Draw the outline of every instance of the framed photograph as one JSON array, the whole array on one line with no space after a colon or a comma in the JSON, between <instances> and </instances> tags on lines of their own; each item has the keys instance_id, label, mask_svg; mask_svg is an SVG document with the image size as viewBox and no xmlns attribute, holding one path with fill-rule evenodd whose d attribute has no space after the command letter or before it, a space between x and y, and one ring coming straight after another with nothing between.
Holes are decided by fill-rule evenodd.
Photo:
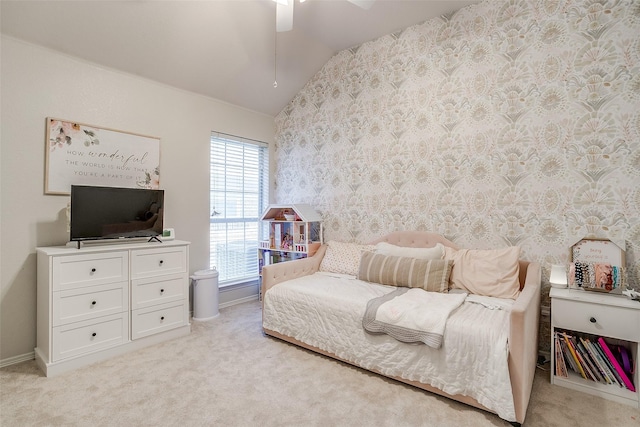
<instances>
[{"instance_id":1,"label":"framed photograph","mask_svg":"<svg viewBox=\"0 0 640 427\"><path fill-rule=\"evenodd\" d=\"M46 126L45 194L60 195L70 195L71 184L117 187L159 189L160 138L147 136L47 117Z\"/></svg>"},{"instance_id":2,"label":"framed photograph","mask_svg":"<svg viewBox=\"0 0 640 427\"><path fill-rule=\"evenodd\" d=\"M615 243L606 239L582 239L571 247L571 262L569 274L569 287L582 288L586 290L604 292L610 292L619 288L624 288L626 284L625 275L625 250Z\"/></svg>"}]
</instances>

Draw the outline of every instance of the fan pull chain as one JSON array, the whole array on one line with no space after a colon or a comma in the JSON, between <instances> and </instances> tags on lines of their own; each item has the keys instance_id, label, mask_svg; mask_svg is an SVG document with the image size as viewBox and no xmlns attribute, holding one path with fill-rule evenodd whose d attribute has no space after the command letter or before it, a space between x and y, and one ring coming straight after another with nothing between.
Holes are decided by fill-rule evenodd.
<instances>
[{"instance_id":1,"label":"fan pull chain","mask_svg":"<svg viewBox=\"0 0 640 427\"><path fill-rule=\"evenodd\" d=\"M275 31L274 44L274 79L273 88L277 88L278 85L277 80L277 30Z\"/></svg>"}]
</instances>

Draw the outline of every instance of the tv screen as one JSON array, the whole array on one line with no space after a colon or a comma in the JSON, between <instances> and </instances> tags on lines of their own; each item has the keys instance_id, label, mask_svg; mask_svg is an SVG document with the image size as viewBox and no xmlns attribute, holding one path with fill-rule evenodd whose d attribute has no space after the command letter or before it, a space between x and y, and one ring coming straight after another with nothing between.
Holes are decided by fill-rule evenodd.
<instances>
[{"instance_id":1,"label":"tv screen","mask_svg":"<svg viewBox=\"0 0 640 427\"><path fill-rule=\"evenodd\" d=\"M75 241L87 240L153 237L163 234L163 212L164 190L71 185L70 240Z\"/></svg>"}]
</instances>

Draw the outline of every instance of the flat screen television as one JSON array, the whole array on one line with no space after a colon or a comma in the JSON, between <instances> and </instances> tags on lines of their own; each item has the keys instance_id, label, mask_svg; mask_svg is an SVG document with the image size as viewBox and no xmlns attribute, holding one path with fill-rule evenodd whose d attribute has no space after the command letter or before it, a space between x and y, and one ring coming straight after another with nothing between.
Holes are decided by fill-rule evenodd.
<instances>
[{"instance_id":1,"label":"flat screen television","mask_svg":"<svg viewBox=\"0 0 640 427\"><path fill-rule=\"evenodd\" d=\"M94 186L72 185L71 190L70 219L70 240L79 242L90 240L138 238L158 239L162 234L163 228L163 216L164 190Z\"/></svg>"}]
</instances>

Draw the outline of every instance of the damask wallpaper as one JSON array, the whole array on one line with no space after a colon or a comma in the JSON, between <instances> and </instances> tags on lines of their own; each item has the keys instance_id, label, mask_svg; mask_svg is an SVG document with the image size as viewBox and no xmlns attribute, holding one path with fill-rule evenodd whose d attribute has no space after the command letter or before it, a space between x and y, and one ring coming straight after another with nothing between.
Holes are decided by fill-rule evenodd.
<instances>
[{"instance_id":1,"label":"damask wallpaper","mask_svg":"<svg viewBox=\"0 0 640 427\"><path fill-rule=\"evenodd\" d=\"M325 238L364 243L392 230L426 230L438 232L463 247L494 248L519 244L526 259L542 262L545 287L551 263L569 262L569 246L584 235L608 238L625 243L631 283L640 284L640 0L489 0L336 54L276 118L276 203L307 202L320 211L325 221Z\"/></svg>"}]
</instances>

